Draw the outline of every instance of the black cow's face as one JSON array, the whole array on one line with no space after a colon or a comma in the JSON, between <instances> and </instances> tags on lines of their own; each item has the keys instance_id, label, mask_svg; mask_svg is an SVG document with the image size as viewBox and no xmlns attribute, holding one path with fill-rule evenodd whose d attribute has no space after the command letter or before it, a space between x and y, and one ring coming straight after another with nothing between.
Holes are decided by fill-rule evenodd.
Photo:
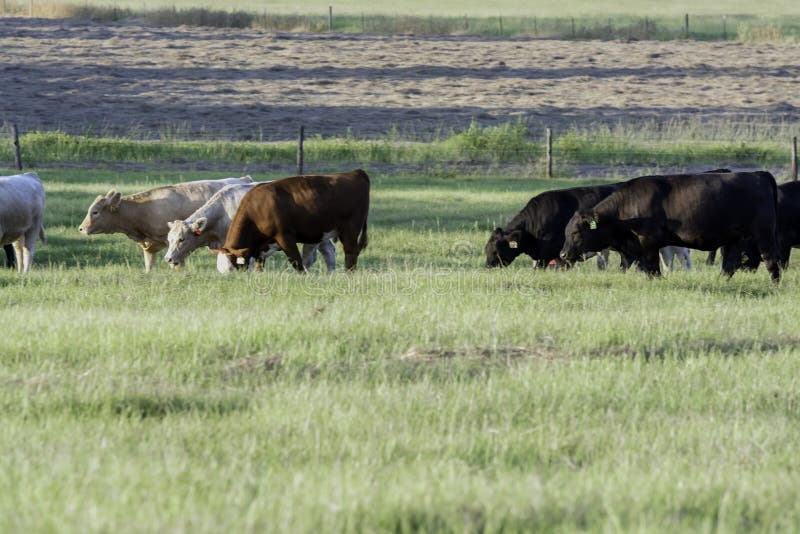
<instances>
[{"instance_id":1,"label":"black cow's face","mask_svg":"<svg viewBox=\"0 0 800 534\"><path fill-rule=\"evenodd\" d=\"M602 243L602 230L598 228L598 223L594 216L590 214L582 214L576 213L570 220L565 229L565 241L561 251L560 256L566 262L573 263L582 258L584 254L601 250L606 247Z\"/></svg>"},{"instance_id":2,"label":"black cow's face","mask_svg":"<svg viewBox=\"0 0 800 534\"><path fill-rule=\"evenodd\" d=\"M522 253L520 241L522 240L522 232L518 230L507 232L498 227L492 233L485 247L486 257L486 266L491 268L496 267L503 267L508 265Z\"/></svg>"}]
</instances>

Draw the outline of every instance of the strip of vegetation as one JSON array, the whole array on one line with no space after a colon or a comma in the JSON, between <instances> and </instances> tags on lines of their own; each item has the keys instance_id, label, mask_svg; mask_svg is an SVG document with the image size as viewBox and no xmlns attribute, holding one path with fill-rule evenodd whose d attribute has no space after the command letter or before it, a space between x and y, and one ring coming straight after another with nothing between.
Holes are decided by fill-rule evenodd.
<instances>
[{"instance_id":1,"label":"strip of vegetation","mask_svg":"<svg viewBox=\"0 0 800 534\"><path fill-rule=\"evenodd\" d=\"M160 26L197 26L262 29L271 31L320 33L328 31L352 33L437 35L462 35L572 39L612 39L667 40L681 39L759 41L773 42L796 41L800 38L800 16L712 15L691 15L687 29L685 16L666 16L646 17L631 15L568 17L505 16L428 16L337 13L329 20L328 12L293 14L279 13L196 8L177 9L173 6L153 8L121 8L114 5L100 5L60 3L34 4L32 14L37 17L68 18L106 22L137 20ZM4 5L3 15L28 15L30 11L27 4Z\"/></svg>"},{"instance_id":2,"label":"strip of vegetation","mask_svg":"<svg viewBox=\"0 0 800 534\"><path fill-rule=\"evenodd\" d=\"M720 138L710 134L715 129L677 131L667 128L656 134L624 128L595 127L591 129L573 129L553 137L553 157L560 164L649 165L685 165L694 163L756 165L786 165L789 158L789 131L780 130L769 135L751 131L728 132L732 137ZM344 163L361 165L378 164L540 164L544 158L546 144L541 136L533 137L525 124L519 121L496 126L481 127L474 122L468 129L427 141L402 140L393 131L380 139L333 138L313 137L304 143L304 158L308 162ZM295 142L214 141L197 141L168 138L160 140L144 140L76 135L59 132L30 132L19 138L25 165L35 167L59 162L134 163L232 162L247 164L290 164L296 160L297 147ZM0 145L0 160L13 161L13 146L8 135Z\"/></svg>"}]
</instances>

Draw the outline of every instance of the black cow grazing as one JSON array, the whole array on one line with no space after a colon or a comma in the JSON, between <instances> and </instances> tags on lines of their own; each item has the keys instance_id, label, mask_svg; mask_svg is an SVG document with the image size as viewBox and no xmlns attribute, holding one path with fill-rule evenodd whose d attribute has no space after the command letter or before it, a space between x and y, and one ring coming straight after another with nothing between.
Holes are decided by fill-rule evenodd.
<instances>
[{"instance_id":1,"label":"black cow grazing","mask_svg":"<svg viewBox=\"0 0 800 534\"><path fill-rule=\"evenodd\" d=\"M778 186L778 213L776 239L777 243L780 269L787 269L792 247L800 247L800 182L788 182ZM756 270L761 260L758 252L758 248L752 240L748 241L722 249L722 257L723 265L727 262L735 268L750 270Z\"/></svg>"},{"instance_id":2,"label":"black cow grazing","mask_svg":"<svg viewBox=\"0 0 800 534\"><path fill-rule=\"evenodd\" d=\"M618 183L609 185L582 187L544 192L531 198L525 207L503 228L498 227L492 233L485 247L487 267L503 267L509 265L521 254L526 254L536 261L536 267L545 268L552 259L560 263L559 253L564 242L564 231L568 221L579 210L589 209L618 189Z\"/></svg>"},{"instance_id":3,"label":"black cow grazing","mask_svg":"<svg viewBox=\"0 0 800 534\"><path fill-rule=\"evenodd\" d=\"M5 252L7 264L7 268L14 269L16 266L16 257L13 245L9 244L3 246Z\"/></svg>"},{"instance_id":4,"label":"black cow grazing","mask_svg":"<svg viewBox=\"0 0 800 534\"><path fill-rule=\"evenodd\" d=\"M580 211L568 223L561 258L566 261L574 261L586 252L611 247L639 260L641 269L653 276L660 275L658 250L665 246L682 246L703 250L738 244L747 239L752 239L774 282L780 279L776 238L777 212L777 184L770 172L710 173L639 177L619 185L617 190L592 208ZM723 271L731 277L736 268L723 264Z\"/></svg>"}]
</instances>

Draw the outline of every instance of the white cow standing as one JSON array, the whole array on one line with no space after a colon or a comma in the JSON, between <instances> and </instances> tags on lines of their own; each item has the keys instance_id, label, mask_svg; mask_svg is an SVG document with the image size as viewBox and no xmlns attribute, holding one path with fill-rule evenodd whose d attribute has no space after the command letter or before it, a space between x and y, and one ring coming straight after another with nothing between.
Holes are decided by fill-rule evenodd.
<instances>
[{"instance_id":1,"label":"white cow standing","mask_svg":"<svg viewBox=\"0 0 800 534\"><path fill-rule=\"evenodd\" d=\"M105 197L99 195L89 208L86 216L78 230L85 235L117 233L123 233L142 247L144 253L145 271L150 272L157 253L167 247L168 222L186 218L199 208L212 196L227 185L252 183L252 178L247 176L240 178L229 178L218 180L205 180L181 183L152 189L131 195L122 196L116 189L110 190Z\"/></svg>"},{"instance_id":2,"label":"white cow standing","mask_svg":"<svg viewBox=\"0 0 800 534\"><path fill-rule=\"evenodd\" d=\"M28 272L32 266L36 238L46 241L43 222L44 218L45 192L40 179L36 173L25 173L17 175L0 177L0 245L13 244L16 254L17 268L19 272Z\"/></svg>"},{"instance_id":3,"label":"white cow standing","mask_svg":"<svg viewBox=\"0 0 800 534\"><path fill-rule=\"evenodd\" d=\"M229 228L243 197L257 184L228 185L216 193L199 209L183 220L169 221L168 246L165 261L173 267L182 266L187 256L196 249L205 246L213 250L221 248L225 240ZM307 270L316 260L316 253L318 248L325 260L328 271L335 271L335 255L334 246L328 238L316 244L303 244L303 265ZM225 254L217 254L217 268L219 272L225 273L235 270ZM280 249L276 246L268 251L261 259L262 260Z\"/></svg>"}]
</instances>

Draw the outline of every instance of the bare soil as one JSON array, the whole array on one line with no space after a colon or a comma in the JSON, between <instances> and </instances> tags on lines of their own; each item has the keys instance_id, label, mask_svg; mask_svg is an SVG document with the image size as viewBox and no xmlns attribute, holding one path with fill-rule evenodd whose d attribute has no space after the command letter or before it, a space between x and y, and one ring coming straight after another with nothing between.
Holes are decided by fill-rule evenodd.
<instances>
[{"instance_id":1,"label":"bare soil","mask_svg":"<svg viewBox=\"0 0 800 534\"><path fill-rule=\"evenodd\" d=\"M800 47L787 45L687 42L568 41L458 37L280 34L259 31L186 27L163 28L129 24L114 25L50 19L0 19L0 121L17 122L24 131L40 129L150 137L175 129L193 136L272 140L293 139L302 123L310 134L382 136L394 125L403 133L421 137L465 126L474 118L484 125L522 118L533 127L654 119L658 121L690 115L711 119L789 121L800 119Z\"/></svg>"}]
</instances>

